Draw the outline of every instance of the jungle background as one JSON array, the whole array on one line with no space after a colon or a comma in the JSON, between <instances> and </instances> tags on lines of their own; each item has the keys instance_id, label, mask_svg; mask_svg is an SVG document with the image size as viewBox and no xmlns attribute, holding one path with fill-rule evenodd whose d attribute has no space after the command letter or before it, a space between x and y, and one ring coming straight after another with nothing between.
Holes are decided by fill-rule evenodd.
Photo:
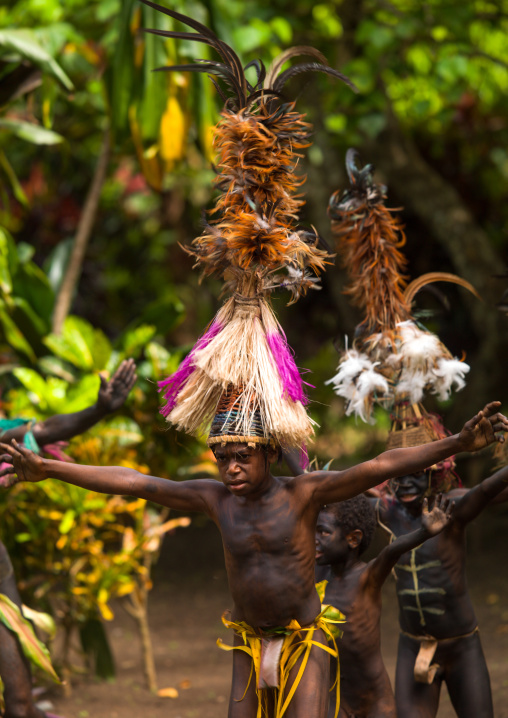
<instances>
[{"instance_id":1,"label":"jungle background","mask_svg":"<svg viewBox=\"0 0 508 718\"><path fill-rule=\"evenodd\" d=\"M66 447L45 447L51 454L88 463L119 464L175 479L216 474L204 442L177 435L159 416L156 381L174 371L219 306L220 284L200 280L183 248L200 232L202 213L213 204L212 133L221 105L207 76L151 72L156 67L207 57L207 47L143 34L141 27L171 28L171 20L133 0L9 0L0 7L0 406L5 417L41 418L86 407L96 399L101 371L111 374L124 357L136 358L139 380L124 409ZM450 284L417 295L418 314L455 354L471 364L467 387L446 403L428 402L454 431L489 399L506 403L508 209L507 2L443 0L340 0L312 3L307 0L219 0L168 2L168 6L206 23L247 62L258 57L266 63L289 45L313 45L357 84L358 95L327 77L294 80L288 89L314 126L313 143L299 167L307 176L302 223L313 226L333 246L326 209L331 193L347 185L344 164L346 149L356 147L363 161L375 164L377 181L388 186L388 206L400 208L406 227L409 278L436 270L456 273L474 285L483 301ZM72 690L51 699L69 716L138 714L141 704L171 716L224 716L230 658L216 653L212 637L220 634L219 616L228 601L219 540L203 519L163 514L141 502L103 497L51 481L39 486L19 487L0 496L2 536L12 555L26 604L53 613L60 629L52 651ZM322 288L289 307L281 294L273 302L300 366L311 370L311 413L320 426L311 454L342 468L383 450L390 417L380 410L374 427L344 416L343 403L323 383L336 372L337 352L360 318L343 294L346 272L337 262L322 278ZM508 590L496 566L506 544L506 511L502 507L471 528L471 581L482 621L487 624L486 645L500 717L507 690ZM173 687L179 698L157 698L152 665L152 695L145 686L141 645L149 656L149 617L160 686ZM464 484L473 485L493 467L491 452L458 463ZM387 589L387 662L393 667L396 627L392 586ZM140 648L128 656L133 623L123 606L138 620ZM79 674L76 667L111 679L116 672L116 689ZM161 560L152 572L165 534Z\"/></svg>"}]
</instances>

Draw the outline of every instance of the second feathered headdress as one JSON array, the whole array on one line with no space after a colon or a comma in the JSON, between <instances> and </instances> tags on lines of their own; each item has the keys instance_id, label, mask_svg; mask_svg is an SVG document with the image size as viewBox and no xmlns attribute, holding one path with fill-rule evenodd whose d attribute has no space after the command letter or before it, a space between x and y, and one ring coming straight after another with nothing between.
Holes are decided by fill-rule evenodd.
<instances>
[{"instance_id":1,"label":"second feathered headdress","mask_svg":"<svg viewBox=\"0 0 508 718\"><path fill-rule=\"evenodd\" d=\"M438 337L416 321L412 314L412 301L417 291L430 282L445 281L459 284L478 296L474 288L466 281L452 274L440 272L426 274L408 284L404 275L406 260L401 250L406 240L401 222L385 204L386 188L374 183L371 164L360 170L355 166L357 152L349 150L346 156L346 165L351 185L344 193L337 192L330 198L329 211L338 250L351 280L345 291L364 314L364 319L357 328L352 346L342 353L337 373L330 381L338 395L346 399L346 414L355 414L365 421L371 421L373 404L377 402L388 408L396 407L396 413L406 404L410 414L404 413L403 424L412 423L414 427L422 425L417 406L427 390L443 400L447 399L453 389L461 389L465 384L464 378L469 369L468 364L453 357Z\"/></svg>"}]
</instances>

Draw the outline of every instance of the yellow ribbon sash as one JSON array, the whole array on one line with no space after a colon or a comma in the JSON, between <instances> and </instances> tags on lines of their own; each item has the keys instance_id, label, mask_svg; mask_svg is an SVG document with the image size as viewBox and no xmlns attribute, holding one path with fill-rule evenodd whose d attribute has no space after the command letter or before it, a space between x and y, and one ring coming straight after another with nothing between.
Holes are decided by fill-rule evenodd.
<instances>
[{"instance_id":1,"label":"yellow ribbon sash","mask_svg":"<svg viewBox=\"0 0 508 718\"><path fill-rule=\"evenodd\" d=\"M280 687L275 692L275 712L273 718L282 718L284 715L305 671L312 646L318 647L337 659L337 670L334 683L330 690L336 688L337 694L335 718L337 718L340 705L340 666L336 638L342 634L337 625L346 621L343 614L332 606L322 605L322 611L310 626L301 626L295 619L287 626L264 631L265 635L283 635L284 639L280 660ZM227 646L218 638L217 645L224 650L241 650L251 657L252 661L251 671L247 685L241 700L245 697L254 673L258 684L261 662L261 643L262 635L244 621L235 622L226 617L227 611L222 616L223 623L227 628L231 628L242 638L244 646ZM256 688L258 703L256 718L265 718L269 717L268 696L266 690ZM286 696L286 689L290 672L302 655L303 657L296 677ZM322 630L331 645L326 645L313 639L316 630Z\"/></svg>"}]
</instances>

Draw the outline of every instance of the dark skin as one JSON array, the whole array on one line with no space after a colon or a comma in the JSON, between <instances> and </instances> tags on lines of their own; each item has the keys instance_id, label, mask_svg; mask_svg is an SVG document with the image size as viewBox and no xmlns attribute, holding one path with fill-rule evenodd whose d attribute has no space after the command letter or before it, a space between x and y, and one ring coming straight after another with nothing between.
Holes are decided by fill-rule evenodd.
<instances>
[{"instance_id":1,"label":"dark skin","mask_svg":"<svg viewBox=\"0 0 508 718\"><path fill-rule=\"evenodd\" d=\"M448 496L455 499L456 504L452 520L439 535L401 557L395 568L399 606L399 619L401 630L415 636L429 635L439 639L448 639L438 645L434 660L441 667L430 685L416 682L413 673L419 642L401 633L398 652L395 693L398 713L408 718L435 718L438 709L441 685L446 684L457 715L461 718L492 718L493 712L489 676L478 632L470 635L478 624L468 590L465 569L466 556L465 531L469 522L475 519L487 505L506 493L508 478L508 466L470 490L451 491ZM394 538L421 527L424 496L428 490L430 478L428 472L419 472L393 481L394 499L378 503L379 522Z\"/></svg>"},{"instance_id":2,"label":"dark skin","mask_svg":"<svg viewBox=\"0 0 508 718\"><path fill-rule=\"evenodd\" d=\"M389 478L421 469L460 451L476 451L499 439L495 433L508 430L508 419L498 412L499 402L494 402L465 424L460 434L423 446L385 452L374 459L343 471L320 471L293 477L274 477L270 472L270 463L277 458L277 453L241 444L226 444L215 449L221 482L209 479L176 482L146 475L124 467L99 467L72 465L43 459L20 446L0 445L11 465L0 471L0 486L8 487L19 481L38 481L52 477L95 491L143 498L177 510L205 512L217 525L222 535L227 573L234 604L232 615L234 620L245 621L256 629L288 625L294 618L303 626L311 624L320 612L320 603L314 585L315 527L319 512L325 504L348 499ZM314 646L303 677L286 713L287 718L325 718L328 704L329 662L327 653ZM229 710L229 718L255 718L257 710L254 681L241 702L251 669L250 660L243 652L235 651L233 658L233 684ZM314 639L325 643L325 637L317 630ZM289 681L290 687L298 669L296 664Z\"/></svg>"},{"instance_id":3,"label":"dark skin","mask_svg":"<svg viewBox=\"0 0 508 718\"><path fill-rule=\"evenodd\" d=\"M107 415L119 409L125 401L136 380L136 368L134 360L130 359L121 363L109 382L101 375L101 383L96 403L83 411L66 414L56 415L44 421L37 422L30 428L39 446L69 439L87 430ZM45 714L34 705L32 697L32 679L29 665L23 654L17 637L0 622L0 674L4 684L5 718L44 718ZM6 547L0 539L0 594L6 595L21 609L21 602L11 564ZM13 440L22 441L28 429L26 425L5 431L2 435L2 440L6 441Z\"/></svg>"},{"instance_id":4,"label":"dark skin","mask_svg":"<svg viewBox=\"0 0 508 718\"><path fill-rule=\"evenodd\" d=\"M65 441L86 431L108 415L119 409L125 401L136 380L136 366L133 359L129 359L122 362L109 381L104 376L100 375L100 387L96 403L81 411L72 413L55 415L43 421L37 421L30 428L39 446L47 445L59 441ZM27 425L9 429L1 434L2 441L7 443L14 439L18 442L22 441L28 429Z\"/></svg>"},{"instance_id":5,"label":"dark skin","mask_svg":"<svg viewBox=\"0 0 508 718\"><path fill-rule=\"evenodd\" d=\"M325 509L319 514L316 531L316 561L319 566L329 565L324 603L335 606L345 614L347 620L343 627L344 632L340 644L341 684L341 702L339 718L396 718L395 701L393 691L381 656L380 641L381 589L386 579L396 563L404 553L442 531L450 519L453 507L448 500L438 497L431 512L424 503L421 527L398 539L382 550L376 558L367 563L360 560L359 549L363 536L361 528L344 533L334 514ZM332 699L328 715L333 718L335 707Z\"/></svg>"}]
</instances>

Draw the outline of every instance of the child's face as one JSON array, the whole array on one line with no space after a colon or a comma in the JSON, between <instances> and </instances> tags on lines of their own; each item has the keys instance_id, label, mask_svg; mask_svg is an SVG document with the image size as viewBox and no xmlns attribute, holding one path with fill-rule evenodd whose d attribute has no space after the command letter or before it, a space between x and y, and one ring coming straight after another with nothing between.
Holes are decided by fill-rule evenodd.
<instances>
[{"instance_id":1,"label":"child's face","mask_svg":"<svg viewBox=\"0 0 508 718\"><path fill-rule=\"evenodd\" d=\"M274 458L274 452L270 450L266 452L263 448L252 448L243 443L231 443L224 446L218 446L214 452L218 467L220 477L225 486L232 494L242 496L250 494L260 489L270 474L270 463Z\"/></svg>"},{"instance_id":2,"label":"child's face","mask_svg":"<svg viewBox=\"0 0 508 718\"><path fill-rule=\"evenodd\" d=\"M430 474L426 471L418 473L404 476L391 481L392 488L398 501L412 509L421 508L425 496L429 488Z\"/></svg>"},{"instance_id":3,"label":"child's face","mask_svg":"<svg viewBox=\"0 0 508 718\"><path fill-rule=\"evenodd\" d=\"M349 553L349 545L347 539L337 521L335 516L323 510L319 515L316 527L316 561L318 565L325 565L337 563L343 561Z\"/></svg>"}]
</instances>

